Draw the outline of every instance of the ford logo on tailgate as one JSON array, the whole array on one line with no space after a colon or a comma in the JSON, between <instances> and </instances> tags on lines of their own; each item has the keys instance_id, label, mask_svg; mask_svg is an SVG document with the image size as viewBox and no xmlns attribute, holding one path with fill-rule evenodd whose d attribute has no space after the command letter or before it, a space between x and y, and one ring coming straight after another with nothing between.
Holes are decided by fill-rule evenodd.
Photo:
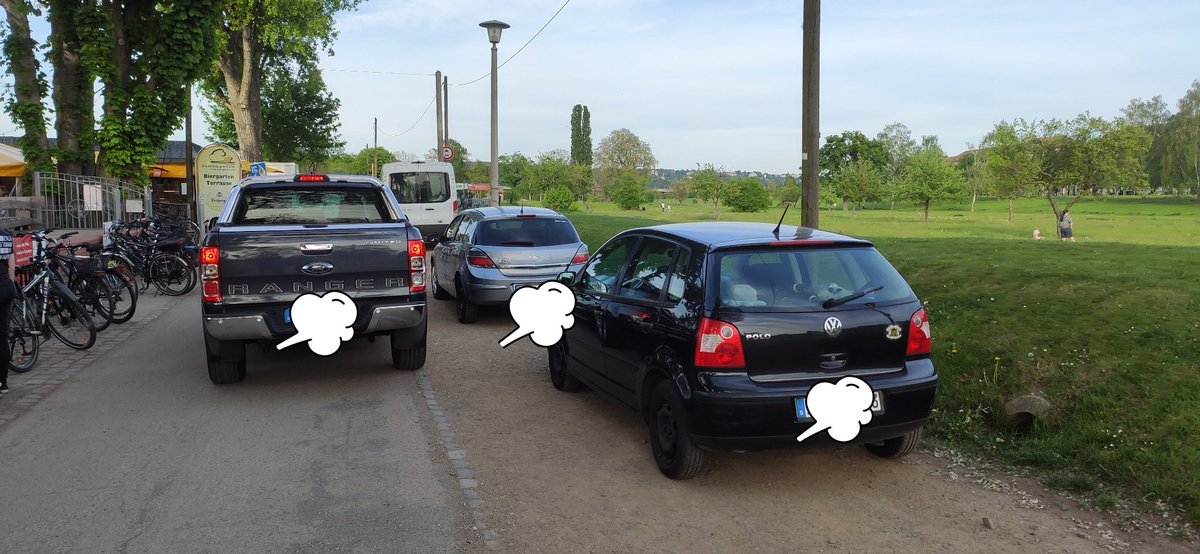
<instances>
[{"instance_id":1,"label":"ford logo on tailgate","mask_svg":"<svg viewBox=\"0 0 1200 554\"><path fill-rule=\"evenodd\" d=\"M305 265L301 268L303 272L312 275L321 275L329 273L333 270L333 265L326 262L314 262Z\"/></svg>"}]
</instances>

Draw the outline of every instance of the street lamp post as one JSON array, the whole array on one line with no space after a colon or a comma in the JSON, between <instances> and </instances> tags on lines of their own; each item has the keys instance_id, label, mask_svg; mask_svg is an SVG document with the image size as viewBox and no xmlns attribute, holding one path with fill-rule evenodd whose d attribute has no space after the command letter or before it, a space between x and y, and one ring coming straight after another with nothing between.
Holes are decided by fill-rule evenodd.
<instances>
[{"instance_id":1,"label":"street lamp post","mask_svg":"<svg viewBox=\"0 0 1200 554\"><path fill-rule=\"evenodd\" d=\"M489 205L494 207L500 205L498 169L498 114L497 45L500 40L503 29L510 28L508 24L495 20L480 23L487 31L489 40L492 44L491 53L491 158L489 198Z\"/></svg>"}]
</instances>

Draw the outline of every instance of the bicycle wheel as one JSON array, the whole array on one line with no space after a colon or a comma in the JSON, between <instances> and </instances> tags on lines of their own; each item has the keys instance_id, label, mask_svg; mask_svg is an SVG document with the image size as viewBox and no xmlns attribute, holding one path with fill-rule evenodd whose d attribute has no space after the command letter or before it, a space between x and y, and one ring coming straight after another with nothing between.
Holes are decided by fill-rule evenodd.
<instances>
[{"instance_id":1,"label":"bicycle wheel","mask_svg":"<svg viewBox=\"0 0 1200 554\"><path fill-rule=\"evenodd\" d=\"M117 270L106 270L102 278L111 291L114 300L113 323L121 324L131 320L136 310L137 296L136 288L131 281L125 279Z\"/></svg>"},{"instance_id":2,"label":"bicycle wheel","mask_svg":"<svg viewBox=\"0 0 1200 554\"><path fill-rule=\"evenodd\" d=\"M151 279L153 283L159 291L166 295L177 296L190 292L196 285L196 272L185 259L177 255L161 254L152 258L149 264Z\"/></svg>"},{"instance_id":3,"label":"bicycle wheel","mask_svg":"<svg viewBox=\"0 0 1200 554\"><path fill-rule=\"evenodd\" d=\"M81 350L87 349L94 345L96 337L96 329L91 317L84 311L78 302L65 297L56 292L51 292L48 305L46 317L51 333L67 346L74 349Z\"/></svg>"},{"instance_id":4,"label":"bicycle wheel","mask_svg":"<svg viewBox=\"0 0 1200 554\"><path fill-rule=\"evenodd\" d=\"M102 280L91 274L83 274L77 279L72 289L79 299L80 306L92 319L97 332L103 331L111 325L115 308L115 303L110 288Z\"/></svg>"},{"instance_id":5,"label":"bicycle wheel","mask_svg":"<svg viewBox=\"0 0 1200 554\"><path fill-rule=\"evenodd\" d=\"M10 310L9 333L8 341L10 353L9 368L17 373L23 373L32 369L38 358L40 342L40 337L31 333L37 327L24 309L24 300L19 297L13 300Z\"/></svg>"}]
</instances>

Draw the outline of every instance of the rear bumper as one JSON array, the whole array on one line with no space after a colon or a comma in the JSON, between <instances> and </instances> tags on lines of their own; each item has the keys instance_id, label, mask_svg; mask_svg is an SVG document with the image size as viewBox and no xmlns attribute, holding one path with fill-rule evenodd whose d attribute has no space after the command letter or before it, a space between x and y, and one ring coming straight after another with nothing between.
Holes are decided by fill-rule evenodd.
<instances>
[{"instance_id":1,"label":"rear bumper","mask_svg":"<svg viewBox=\"0 0 1200 554\"><path fill-rule=\"evenodd\" d=\"M466 286L468 290L468 297L473 304L482 305L493 305L506 304L514 292L520 287L527 286L537 287L546 282L555 280L561 271L580 271L584 264L576 264L568 266L565 265L548 273L516 277L505 276L497 270L484 270L490 275L486 276L477 275L473 272L468 276Z\"/></svg>"},{"instance_id":2,"label":"rear bumper","mask_svg":"<svg viewBox=\"0 0 1200 554\"><path fill-rule=\"evenodd\" d=\"M755 450L773 448L801 448L846 446L876 442L900 436L923 426L930 416L939 380L929 359L908 361L906 370L896 375L873 379L864 377L873 390L882 392L883 412L875 414L854 439L848 442L836 441L823 431L800 442L796 438L815 423L812 417L799 421L796 411L796 397L806 397L815 381L801 386L771 387L754 387L758 390L706 387L707 390L694 390L686 401L689 405L689 421L693 439L700 447L715 450Z\"/></svg>"},{"instance_id":3,"label":"rear bumper","mask_svg":"<svg viewBox=\"0 0 1200 554\"><path fill-rule=\"evenodd\" d=\"M246 340L283 340L295 334L296 330L291 324L270 324L268 315L240 313L235 315L203 315L203 322L205 330L213 339L225 341ZM356 335L368 335L418 327L425 319L425 302L420 302L374 305L361 309L353 328Z\"/></svg>"}]
</instances>

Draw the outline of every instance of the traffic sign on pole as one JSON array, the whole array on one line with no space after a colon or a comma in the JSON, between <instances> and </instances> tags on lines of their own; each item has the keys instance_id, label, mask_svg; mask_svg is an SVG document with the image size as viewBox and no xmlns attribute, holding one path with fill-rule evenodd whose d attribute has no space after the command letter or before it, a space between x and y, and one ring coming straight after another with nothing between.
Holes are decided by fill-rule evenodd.
<instances>
[{"instance_id":1,"label":"traffic sign on pole","mask_svg":"<svg viewBox=\"0 0 1200 554\"><path fill-rule=\"evenodd\" d=\"M441 151L443 161L449 161L453 158L454 154L453 148L449 145L443 145Z\"/></svg>"}]
</instances>

